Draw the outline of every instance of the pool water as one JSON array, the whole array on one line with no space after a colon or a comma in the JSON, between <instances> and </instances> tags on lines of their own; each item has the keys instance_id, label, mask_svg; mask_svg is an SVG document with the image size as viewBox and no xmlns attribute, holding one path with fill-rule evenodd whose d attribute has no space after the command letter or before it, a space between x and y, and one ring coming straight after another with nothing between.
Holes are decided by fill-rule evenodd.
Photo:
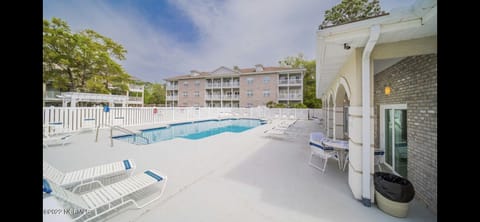
<instances>
[{"instance_id":1,"label":"pool water","mask_svg":"<svg viewBox=\"0 0 480 222\"><path fill-rule=\"evenodd\" d=\"M208 120L191 122L172 124L166 127L147 129L142 130L140 135L148 139L148 143L152 143L178 138L182 138L196 140L219 134L226 132L239 133L266 123L262 120L256 119L224 119L222 120ZM138 144L146 144L145 140L133 135L124 135L113 137L116 139Z\"/></svg>"}]
</instances>

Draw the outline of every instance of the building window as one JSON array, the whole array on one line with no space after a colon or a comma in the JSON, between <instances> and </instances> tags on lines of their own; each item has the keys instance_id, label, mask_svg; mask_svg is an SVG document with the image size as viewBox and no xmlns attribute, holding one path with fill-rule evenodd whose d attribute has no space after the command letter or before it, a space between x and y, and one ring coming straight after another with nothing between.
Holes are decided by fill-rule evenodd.
<instances>
[{"instance_id":1,"label":"building window","mask_svg":"<svg viewBox=\"0 0 480 222\"><path fill-rule=\"evenodd\" d=\"M253 77L248 77L247 80L247 84L251 85L252 83L253 85L253 79L254 81Z\"/></svg>"},{"instance_id":2,"label":"building window","mask_svg":"<svg viewBox=\"0 0 480 222\"><path fill-rule=\"evenodd\" d=\"M265 76L263 79L264 84L268 84L270 80L270 77L269 76Z\"/></svg>"},{"instance_id":3,"label":"building window","mask_svg":"<svg viewBox=\"0 0 480 222\"><path fill-rule=\"evenodd\" d=\"M253 95L253 91L252 90L248 90L247 92L247 96L250 97L254 96Z\"/></svg>"},{"instance_id":4,"label":"building window","mask_svg":"<svg viewBox=\"0 0 480 222\"><path fill-rule=\"evenodd\" d=\"M188 92L184 91L186 92L183 92L183 96L186 97L188 97Z\"/></svg>"},{"instance_id":5,"label":"building window","mask_svg":"<svg viewBox=\"0 0 480 222\"><path fill-rule=\"evenodd\" d=\"M196 80L195 82L195 86L198 87L200 86L200 80Z\"/></svg>"},{"instance_id":6,"label":"building window","mask_svg":"<svg viewBox=\"0 0 480 222\"><path fill-rule=\"evenodd\" d=\"M188 81L184 81L183 83L184 87L188 87Z\"/></svg>"},{"instance_id":7,"label":"building window","mask_svg":"<svg viewBox=\"0 0 480 222\"><path fill-rule=\"evenodd\" d=\"M195 97L199 97L199 91L195 91L194 94Z\"/></svg>"},{"instance_id":8,"label":"building window","mask_svg":"<svg viewBox=\"0 0 480 222\"><path fill-rule=\"evenodd\" d=\"M266 89L268 90L264 90L263 92L263 96L265 97L269 97L270 95L270 90Z\"/></svg>"}]
</instances>

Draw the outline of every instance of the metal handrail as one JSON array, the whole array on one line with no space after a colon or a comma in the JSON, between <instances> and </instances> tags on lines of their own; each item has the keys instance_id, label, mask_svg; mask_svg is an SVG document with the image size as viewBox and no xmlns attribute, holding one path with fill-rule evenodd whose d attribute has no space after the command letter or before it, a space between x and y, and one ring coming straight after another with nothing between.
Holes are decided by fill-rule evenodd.
<instances>
[{"instance_id":1,"label":"metal handrail","mask_svg":"<svg viewBox=\"0 0 480 222\"><path fill-rule=\"evenodd\" d=\"M149 145L149 139L137 133L123 127L116 125L111 126L113 125L104 124L108 127L110 127L110 135L111 147L113 147L113 130L115 129L124 133L126 133L134 136L134 144L138 144L136 142L136 138L139 137L145 140L147 145L148 143ZM98 135L100 127L100 124L97 128L96 133L96 138L95 142L98 142Z\"/></svg>"}]
</instances>

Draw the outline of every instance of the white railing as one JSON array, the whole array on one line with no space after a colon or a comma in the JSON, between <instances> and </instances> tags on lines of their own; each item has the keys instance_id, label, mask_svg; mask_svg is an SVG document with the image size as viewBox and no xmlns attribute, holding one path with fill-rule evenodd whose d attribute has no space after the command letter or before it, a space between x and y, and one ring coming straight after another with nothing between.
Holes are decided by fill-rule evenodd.
<instances>
[{"instance_id":1,"label":"white railing","mask_svg":"<svg viewBox=\"0 0 480 222\"><path fill-rule=\"evenodd\" d=\"M302 84L302 80L298 79L290 79L289 84L293 84L291 85L296 84Z\"/></svg>"},{"instance_id":2,"label":"white railing","mask_svg":"<svg viewBox=\"0 0 480 222\"><path fill-rule=\"evenodd\" d=\"M177 90L178 89L178 85L167 85L167 90Z\"/></svg>"},{"instance_id":3,"label":"white railing","mask_svg":"<svg viewBox=\"0 0 480 222\"><path fill-rule=\"evenodd\" d=\"M175 96L166 96L166 99L169 100L178 100L178 95L173 95Z\"/></svg>"},{"instance_id":4,"label":"white railing","mask_svg":"<svg viewBox=\"0 0 480 222\"><path fill-rule=\"evenodd\" d=\"M159 124L173 122L191 121L200 119L204 119L224 117L233 117L262 118L271 119L284 118L307 119L314 116L322 117L322 109L289 109L273 108L271 109L263 107L253 108L234 108L184 107L111 107L109 112L104 112L103 107L43 107L43 124L46 125L53 123L60 124L65 131L76 131L87 125L90 127L91 121L95 121L95 127L106 128L112 125L119 125L123 127L151 124ZM157 110L155 114L154 109Z\"/></svg>"}]
</instances>

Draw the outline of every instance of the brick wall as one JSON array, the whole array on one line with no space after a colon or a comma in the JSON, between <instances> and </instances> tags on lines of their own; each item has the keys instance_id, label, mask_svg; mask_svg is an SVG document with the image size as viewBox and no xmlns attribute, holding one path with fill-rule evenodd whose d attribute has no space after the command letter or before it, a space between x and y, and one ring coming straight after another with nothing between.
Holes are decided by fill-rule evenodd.
<instances>
[{"instance_id":1,"label":"brick wall","mask_svg":"<svg viewBox=\"0 0 480 222\"><path fill-rule=\"evenodd\" d=\"M240 107L247 107L249 103L254 107L264 105L268 102L271 101L277 102L278 96L277 94L278 90L278 74L260 74L256 75L244 75L240 76ZM264 90L269 90L270 95L265 98L263 94ZM251 97L247 96L247 91L251 90L253 94ZM248 84L247 79L252 77L253 81L251 84ZM264 83L264 77L269 77L269 81Z\"/></svg>"},{"instance_id":2,"label":"brick wall","mask_svg":"<svg viewBox=\"0 0 480 222\"><path fill-rule=\"evenodd\" d=\"M380 123L379 119L380 104L407 104L408 167L407 165L408 174L407 178L413 183L416 193L416 198L423 200L432 211L437 212L437 54L424 55L407 57L396 64L375 75L374 80L375 125L375 147L379 147L380 140L379 135ZM388 83L392 89L391 95L387 96L384 93L384 87Z\"/></svg>"}]
</instances>

